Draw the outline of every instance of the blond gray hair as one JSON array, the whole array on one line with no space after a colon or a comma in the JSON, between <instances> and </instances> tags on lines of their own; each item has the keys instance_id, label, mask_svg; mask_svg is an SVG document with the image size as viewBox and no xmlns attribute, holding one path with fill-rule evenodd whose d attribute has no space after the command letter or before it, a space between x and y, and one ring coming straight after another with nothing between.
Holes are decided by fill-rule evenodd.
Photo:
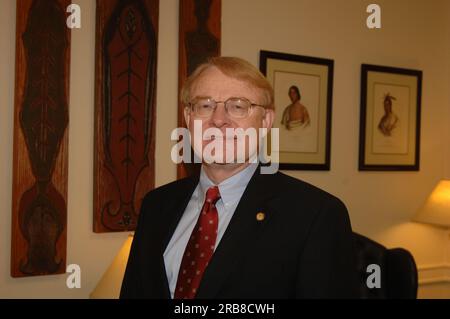
<instances>
[{"instance_id":1,"label":"blond gray hair","mask_svg":"<svg viewBox=\"0 0 450 319\"><path fill-rule=\"evenodd\" d=\"M198 66L194 72L187 78L181 90L180 95L181 102L186 106L191 102L191 91L194 84L201 76L204 71L212 67L215 67L227 76L247 83L256 88L261 90L263 99L262 103L265 108L274 109L274 92L272 86L260 71L250 63L243 59L235 57L213 57L206 62Z\"/></svg>"}]
</instances>

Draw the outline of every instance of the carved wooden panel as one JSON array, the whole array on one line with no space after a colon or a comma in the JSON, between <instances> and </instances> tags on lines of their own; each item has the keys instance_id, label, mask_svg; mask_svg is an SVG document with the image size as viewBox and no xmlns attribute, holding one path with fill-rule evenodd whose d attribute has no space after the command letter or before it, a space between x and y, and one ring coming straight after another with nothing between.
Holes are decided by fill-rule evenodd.
<instances>
[{"instance_id":1,"label":"carved wooden panel","mask_svg":"<svg viewBox=\"0 0 450 319\"><path fill-rule=\"evenodd\" d=\"M221 41L221 0L180 0L179 42L179 91L186 79L195 69L199 65L211 57L220 55ZM190 175L199 170L200 165L188 164L179 164L177 167L177 175L179 179ZM178 127L185 127L183 112L184 106L180 103L178 107Z\"/></svg>"},{"instance_id":2,"label":"carved wooden panel","mask_svg":"<svg viewBox=\"0 0 450 319\"><path fill-rule=\"evenodd\" d=\"M94 202L94 232L108 232L134 230L142 201L145 194L154 187L154 165L157 45L159 0L97 0L96 81L95 137Z\"/></svg>"},{"instance_id":3,"label":"carved wooden panel","mask_svg":"<svg viewBox=\"0 0 450 319\"><path fill-rule=\"evenodd\" d=\"M67 209L67 160L68 152L67 141L69 85L70 45L70 30L66 25L66 7L70 4L69 0L22 0L17 2L16 43L16 60L14 142L12 237L11 276L16 277L65 273L66 259Z\"/></svg>"}]
</instances>

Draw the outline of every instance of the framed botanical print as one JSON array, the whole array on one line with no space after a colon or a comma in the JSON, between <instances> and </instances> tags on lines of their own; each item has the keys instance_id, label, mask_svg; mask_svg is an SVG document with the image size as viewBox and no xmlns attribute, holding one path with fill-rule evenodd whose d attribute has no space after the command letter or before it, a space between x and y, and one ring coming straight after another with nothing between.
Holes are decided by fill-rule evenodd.
<instances>
[{"instance_id":1,"label":"framed botanical print","mask_svg":"<svg viewBox=\"0 0 450 319\"><path fill-rule=\"evenodd\" d=\"M421 101L422 71L414 70L363 64L361 71L361 97L360 130L359 171L418 171L420 158L420 135Z\"/></svg>"},{"instance_id":2,"label":"framed botanical print","mask_svg":"<svg viewBox=\"0 0 450 319\"><path fill-rule=\"evenodd\" d=\"M334 60L266 51L260 51L260 70L274 87L275 105L275 115L274 128L278 128L279 136L279 167L283 170L330 170L331 118Z\"/></svg>"}]
</instances>

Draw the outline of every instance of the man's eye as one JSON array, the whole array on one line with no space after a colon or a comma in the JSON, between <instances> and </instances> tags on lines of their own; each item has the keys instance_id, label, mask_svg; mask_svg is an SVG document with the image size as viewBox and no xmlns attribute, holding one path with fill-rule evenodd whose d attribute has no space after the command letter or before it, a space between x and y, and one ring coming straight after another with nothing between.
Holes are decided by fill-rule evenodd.
<instances>
[{"instance_id":1,"label":"man's eye","mask_svg":"<svg viewBox=\"0 0 450 319\"><path fill-rule=\"evenodd\" d=\"M246 105L241 103L235 103L231 105L234 109L239 110L244 110L246 109Z\"/></svg>"},{"instance_id":2,"label":"man's eye","mask_svg":"<svg viewBox=\"0 0 450 319\"><path fill-rule=\"evenodd\" d=\"M198 107L203 109L207 109L211 107L211 105L206 103L202 103L198 104Z\"/></svg>"}]
</instances>

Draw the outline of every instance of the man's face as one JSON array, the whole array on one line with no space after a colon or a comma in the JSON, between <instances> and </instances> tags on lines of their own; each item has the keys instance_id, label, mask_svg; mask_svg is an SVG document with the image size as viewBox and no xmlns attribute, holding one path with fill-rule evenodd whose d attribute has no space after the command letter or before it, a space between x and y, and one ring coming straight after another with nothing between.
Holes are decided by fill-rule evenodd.
<instances>
[{"instance_id":1,"label":"man's face","mask_svg":"<svg viewBox=\"0 0 450 319\"><path fill-rule=\"evenodd\" d=\"M248 117L240 119L233 118L228 115L226 111L223 103L218 103L216 109L209 118L200 118L186 108L184 114L187 125L193 138L195 137L194 132L194 120L201 120L202 136L208 128L217 128L223 133L223 149L224 157L220 164L225 163L225 155L227 144L234 143L234 159L236 159L237 146L237 139L226 140L226 129L230 128L234 129L241 128L245 130L249 128L254 128L258 131L259 128L265 128L270 129L272 125L274 114L273 110L264 109L261 107L253 107ZM262 91L254 87L243 81L228 77L215 67L207 68L193 85L191 91L191 99L202 97L209 97L218 102L222 102L227 100L232 97L246 98L253 103L258 104L263 104ZM255 151L248 148L249 144L246 138L245 158L247 161L250 153ZM207 145L214 140L202 140L203 151ZM198 150L194 148L198 156Z\"/></svg>"},{"instance_id":2,"label":"man's face","mask_svg":"<svg viewBox=\"0 0 450 319\"><path fill-rule=\"evenodd\" d=\"M298 99L299 101L299 97L295 89L293 88L292 87L289 91L289 96L292 102L293 103L297 101Z\"/></svg>"},{"instance_id":3,"label":"man's face","mask_svg":"<svg viewBox=\"0 0 450 319\"><path fill-rule=\"evenodd\" d=\"M389 113L392 112L392 103L391 99L387 98L385 98L384 102L384 106L385 112Z\"/></svg>"}]
</instances>

